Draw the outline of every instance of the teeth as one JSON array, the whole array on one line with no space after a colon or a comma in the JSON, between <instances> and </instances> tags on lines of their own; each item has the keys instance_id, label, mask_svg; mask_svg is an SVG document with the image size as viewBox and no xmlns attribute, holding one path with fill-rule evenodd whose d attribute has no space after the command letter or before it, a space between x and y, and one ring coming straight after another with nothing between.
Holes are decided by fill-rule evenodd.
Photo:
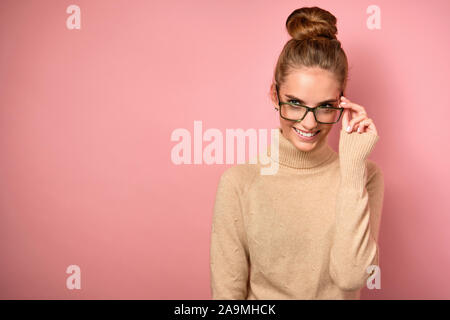
<instances>
[{"instance_id":1,"label":"teeth","mask_svg":"<svg viewBox=\"0 0 450 320\"><path fill-rule=\"evenodd\" d=\"M313 133L304 133L298 129L294 127L295 131L302 135L302 136L311 137L317 134L319 132L317 131Z\"/></svg>"}]
</instances>

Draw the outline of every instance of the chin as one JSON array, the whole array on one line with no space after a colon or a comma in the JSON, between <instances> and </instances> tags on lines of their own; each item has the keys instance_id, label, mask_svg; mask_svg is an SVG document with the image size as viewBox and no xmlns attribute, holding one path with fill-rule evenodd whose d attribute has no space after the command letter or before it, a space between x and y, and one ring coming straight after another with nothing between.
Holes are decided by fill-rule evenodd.
<instances>
[{"instance_id":1,"label":"chin","mask_svg":"<svg viewBox=\"0 0 450 320\"><path fill-rule=\"evenodd\" d=\"M294 139L296 139L294 143L294 146L298 149L302 151L310 151L314 149L318 143L318 141L316 141L312 143L310 143L299 141L297 137L294 137Z\"/></svg>"}]
</instances>

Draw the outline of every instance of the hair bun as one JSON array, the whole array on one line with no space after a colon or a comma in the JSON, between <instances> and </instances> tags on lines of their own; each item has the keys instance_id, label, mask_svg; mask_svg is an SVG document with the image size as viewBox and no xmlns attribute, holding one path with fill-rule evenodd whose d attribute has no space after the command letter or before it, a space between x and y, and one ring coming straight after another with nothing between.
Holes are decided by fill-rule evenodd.
<instances>
[{"instance_id":1,"label":"hair bun","mask_svg":"<svg viewBox=\"0 0 450 320\"><path fill-rule=\"evenodd\" d=\"M337 20L335 16L328 11L317 7L303 7L293 11L286 20L286 27L288 32L292 38L299 40L310 38L327 38L331 40L336 39L337 29L336 24Z\"/></svg>"}]
</instances>

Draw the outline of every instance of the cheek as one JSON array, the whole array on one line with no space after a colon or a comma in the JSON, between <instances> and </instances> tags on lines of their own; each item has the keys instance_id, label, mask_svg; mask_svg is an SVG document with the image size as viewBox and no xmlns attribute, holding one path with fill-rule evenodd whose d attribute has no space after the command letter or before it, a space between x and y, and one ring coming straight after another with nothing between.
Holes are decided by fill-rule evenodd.
<instances>
[{"instance_id":1,"label":"cheek","mask_svg":"<svg viewBox=\"0 0 450 320\"><path fill-rule=\"evenodd\" d=\"M280 122L281 126L287 128L287 127L291 127L293 124L293 122L291 121L286 120L280 117Z\"/></svg>"},{"instance_id":2,"label":"cheek","mask_svg":"<svg viewBox=\"0 0 450 320\"><path fill-rule=\"evenodd\" d=\"M282 131L284 135L289 135L292 133L290 133L292 125L292 122L285 120L280 117L280 126Z\"/></svg>"},{"instance_id":3,"label":"cheek","mask_svg":"<svg viewBox=\"0 0 450 320\"><path fill-rule=\"evenodd\" d=\"M331 131L332 127L333 126L325 126L320 128L322 134L325 135L329 133Z\"/></svg>"}]
</instances>

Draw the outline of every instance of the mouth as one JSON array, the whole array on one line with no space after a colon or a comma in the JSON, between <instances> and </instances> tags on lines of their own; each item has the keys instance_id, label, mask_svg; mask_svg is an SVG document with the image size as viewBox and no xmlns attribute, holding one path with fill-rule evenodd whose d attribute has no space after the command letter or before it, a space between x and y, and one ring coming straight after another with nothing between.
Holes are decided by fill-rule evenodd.
<instances>
[{"instance_id":1,"label":"mouth","mask_svg":"<svg viewBox=\"0 0 450 320\"><path fill-rule=\"evenodd\" d=\"M317 130L312 132L306 132L299 129L295 127L292 127L293 129L297 134L298 135L303 138L310 139L311 139L316 136L320 131L321 130Z\"/></svg>"}]
</instances>

